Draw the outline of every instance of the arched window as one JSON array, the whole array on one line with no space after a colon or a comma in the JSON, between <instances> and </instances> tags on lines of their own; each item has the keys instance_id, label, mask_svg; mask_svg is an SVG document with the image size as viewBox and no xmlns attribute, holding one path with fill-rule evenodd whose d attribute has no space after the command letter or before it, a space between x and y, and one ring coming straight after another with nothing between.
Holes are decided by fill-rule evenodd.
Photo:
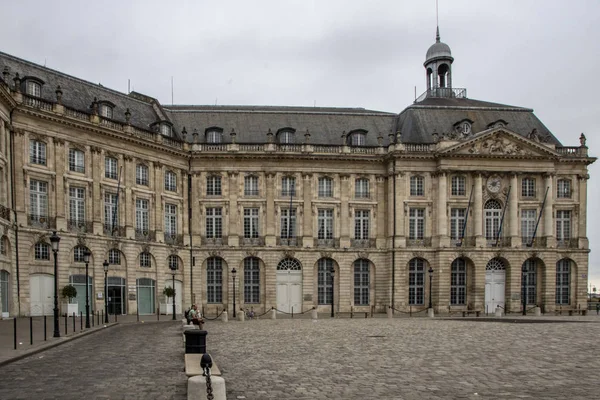
<instances>
[{"instance_id":1,"label":"arched window","mask_svg":"<svg viewBox=\"0 0 600 400\"><path fill-rule=\"evenodd\" d=\"M179 268L179 257L176 255L170 255L168 258L168 265L170 270L178 270Z\"/></svg>"},{"instance_id":2,"label":"arched window","mask_svg":"<svg viewBox=\"0 0 600 400\"><path fill-rule=\"evenodd\" d=\"M354 262L354 305L369 305L369 291L370 279L369 260L365 259L359 259Z\"/></svg>"},{"instance_id":3,"label":"arched window","mask_svg":"<svg viewBox=\"0 0 600 400\"><path fill-rule=\"evenodd\" d=\"M526 303L529 305L533 304L537 304L537 295L536 291L537 275L537 263L535 259L528 259L523 263L522 270L522 278L524 281L524 287L526 298Z\"/></svg>"},{"instance_id":4,"label":"arched window","mask_svg":"<svg viewBox=\"0 0 600 400\"><path fill-rule=\"evenodd\" d=\"M119 250L117 249L110 249L108 255L108 260L109 264L114 265L120 265L121 263L121 254Z\"/></svg>"},{"instance_id":5,"label":"arched window","mask_svg":"<svg viewBox=\"0 0 600 400\"><path fill-rule=\"evenodd\" d=\"M139 266L145 268L150 268L151 266L151 254L147 252L141 252L139 256Z\"/></svg>"},{"instance_id":6,"label":"arched window","mask_svg":"<svg viewBox=\"0 0 600 400\"><path fill-rule=\"evenodd\" d=\"M499 258L494 258L489 261L486 266L486 270L493 271L503 271L505 270L505 266L502 260L498 259Z\"/></svg>"},{"instance_id":7,"label":"arched window","mask_svg":"<svg viewBox=\"0 0 600 400\"><path fill-rule=\"evenodd\" d=\"M156 291L155 286L155 280L148 278L139 278L136 280L137 288L137 297L138 311L140 315L146 315L154 313L156 309L155 304L155 295Z\"/></svg>"},{"instance_id":8,"label":"arched window","mask_svg":"<svg viewBox=\"0 0 600 400\"><path fill-rule=\"evenodd\" d=\"M321 258L318 262L318 304L321 305L331 304L333 291L331 271L334 267L333 264L333 260L329 258Z\"/></svg>"},{"instance_id":9,"label":"arched window","mask_svg":"<svg viewBox=\"0 0 600 400\"><path fill-rule=\"evenodd\" d=\"M425 260L418 258L413 258L409 263L409 305L424 305L424 292L425 270Z\"/></svg>"},{"instance_id":10,"label":"arched window","mask_svg":"<svg viewBox=\"0 0 600 400\"><path fill-rule=\"evenodd\" d=\"M422 176L416 175L410 177L410 195L413 196L424 196L424 177Z\"/></svg>"},{"instance_id":11,"label":"arched window","mask_svg":"<svg viewBox=\"0 0 600 400\"><path fill-rule=\"evenodd\" d=\"M207 260L207 303L222 303L222 276L223 270L222 263L222 259L217 257L212 257Z\"/></svg>"},{"instance_id":12,"label":"arched window","mask_svg":"<svg viewBox=\"0 0 600 400\"><path fill-rule=\"evenodd\" d=\"M244 303L255 303L255 304L260 302L260 280L259 259L255 257L249 257L244 260Z\"/></svg>"},{"instance_id":13,"label":"arched window","mask_svg":"<svg viewBox=\"0 0 600 400\"><path fill-rule=\"evenodd\" d=\"M213 144L217 144L222 142L222 130L216 129L208 129L205 134L206 139L206 143Z\"/></svg>"},{"instance_id":14,"label":"arched window","mask_svg":"<svg viewBox=\"0 0 600 400\"><path fill-rule=\"evenodd\" d=\"M350 137L352 146L364 146L366 143L366 134L363 132L352 132Z\"/></svg>"},{"instance_id":15,"label":"arched window","mask_svg":"<svg viewBox=\"0 0 600 400\"><path fill-rule=\"evenodd\" d=\"M571 262L569 259L563 259L558 261L556 267L556 304L563 305L570 305L570 284Z\"/></svg>"},{"instance_id":16,"label":"arched window","mask_svg":"<svg viewBox=\"0 0 600 400\"><path fill-rule=\"evenodd\" d=\"M493 199L486 202L484 211L485 213L485 235L487 240L496 240L497 238L501 220L502 208L499 202Z\"/></svg>"},{"instance_id":17,"label":"arched window","mask_svg":"<svg viewBox=\"0 0 600 400\"><path fill-rule=\"evenodd\" d=\"M462 305L466 304L466 263L463 258L459 258L454 260L451 266L451 305Z\"/></svg>"},{"instance_id":18,"label":"arched window","mask_svg":"<svg viewBox=\"0 0 600 400\"><path fill-rule=\"evenodd\" d=\"M283 130L278 133L278 140L280 144L293 144L295 140L295 135L294 131L290 130Z\"/></svg>"},{"instance_id":19,"label":"arched window","mask_svg":"<svg viewBox=\"0 0 600 400\"><path fill-rule=\"evenodd\" d=\"M277 267L277 270L279 270L300 271L302 268L300 263L297 259L291 258L287 258L282 260L281 260Z\"/></svg>"}]
</instances>

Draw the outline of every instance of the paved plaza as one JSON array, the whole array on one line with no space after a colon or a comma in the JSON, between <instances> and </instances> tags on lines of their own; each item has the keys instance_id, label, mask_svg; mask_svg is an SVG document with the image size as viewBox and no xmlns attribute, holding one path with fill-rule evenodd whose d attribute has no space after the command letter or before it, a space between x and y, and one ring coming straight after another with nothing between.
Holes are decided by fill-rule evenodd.
<instances>
[{"instance_id":1,"label":"paved plaza","mask_svg":"<svg viewBox=\"0 0 600 400\"><path fill-rule=\"evenodd\" d=\"M476 321L459 318L453 320L418 318L321 319L314 322L308 318L219 322L207 322L207 348L218 364L226 381L228 399L564 399L588 399L594 396L600 381L600 362L596 343L600 317L562 317L560 323L551 323L549 318L528 318L539 323L508 323ZM137 323L129 317L106 328L98 328L89 334L0 367L0 398L7 399L185 399L187 387L184 372L180 322L169 321Z\"/></svg>"}]
</instances>

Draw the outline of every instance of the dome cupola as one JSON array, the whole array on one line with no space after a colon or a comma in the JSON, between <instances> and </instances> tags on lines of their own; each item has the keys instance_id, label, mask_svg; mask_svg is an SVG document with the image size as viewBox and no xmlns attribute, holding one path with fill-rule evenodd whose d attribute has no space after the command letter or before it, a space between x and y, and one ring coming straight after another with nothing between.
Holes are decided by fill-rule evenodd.
<instances>
[{"instance_id":1,"label":"dome cupola","mask_svg":"<svg viewBox=\"0 0 600 400\"><path fill-rule=\"evenodd\" d=\"M450 47L446 44L440 41L439 25L436 30L436 42L428 49L424 66L427 72L427 91L432 92L441 89L452 89L452 77L451 68L454 58L452 57Z\"/></svg>"}]
</instances>

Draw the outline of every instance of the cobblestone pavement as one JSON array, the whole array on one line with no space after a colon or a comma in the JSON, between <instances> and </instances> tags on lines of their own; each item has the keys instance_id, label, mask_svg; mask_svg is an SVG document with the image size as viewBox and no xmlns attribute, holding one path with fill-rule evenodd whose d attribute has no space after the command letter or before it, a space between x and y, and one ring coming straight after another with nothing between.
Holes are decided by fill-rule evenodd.
<instances>
[{"instance_id":1,"label":"cobblestone pavement","mask_svg":"<svg viewBox=\"0 0 600 400\"><path fill-rule=\"evenodd\" d=\"M4 400L21 399L84 399L88 400L103 399L125 399L130 400L175 399L187 399L187 379L183 371L184 350L181 339L181 321L157 322L119 324L67 342L12 363L0 367L0 398Z\"/></svg>"},{"instance_id":2,"label":"cobblestone pavement","mask_svg":"<svg viewBox=\"0 0 600 400\"><path fill-rule=\"evenodd\" d=\"M375 319L267 320L207 324L207 348L218 364L226 381L228 399L535 399L588 399L596 393L600 376L600 356L597 344L598 323L508 323L418 318L400 318L396 319L374 318Z\"/></svg>"}]
</instances>

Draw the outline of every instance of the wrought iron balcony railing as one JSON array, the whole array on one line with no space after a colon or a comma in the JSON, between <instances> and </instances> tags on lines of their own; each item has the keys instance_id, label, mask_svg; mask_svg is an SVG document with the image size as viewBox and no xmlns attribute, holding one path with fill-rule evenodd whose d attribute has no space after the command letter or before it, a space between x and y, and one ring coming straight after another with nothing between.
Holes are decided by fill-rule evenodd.
<instances>
[{"instance_id":1,"label":"wrought iron balcony railing","mask_svg":"<svg viewBox=\"0 0 600 400\"><path fill-rule=\"evenodd\" d=\"M511 247L512 242L510 237L501 237L497 239L487 239L487 247Z\"/></svg>"},{"instance_id":2,"label":"wrought iron balcony railing","mask_svg":"<svg viewBox=\"0 0 600 400\"><path fill-rule=\"evenodd\" d=\"M49 229L56 229L56 218L52 217L48 217L44 215L28 214L28 222L29 226L40 228Z\"/></svg>"},{"instance_id":3,"label":"wrought iron balcony railing","mask_svg":"<svg viewBox=\"0 0 600 400\"><path fill-rule=\"evenodd\" d=\"M202 237L201 240L202 245L209 246L222 246L228 242L227 237Z\"/></svg>"},{"instance_id":4,"label":"wrought iron balcony railing","mask_svg":"<svg viewBox=\"0 0 600 400\"><path fill-rule=\"evenodd\" d=\"M265 242L264 237L259 237L257 238L242 238L241 245L244 246L264 246Z\"/></svg>"},{"instance_id":5,"label":"wrought iron balcony railing","mask_svg":"<svg viewBox=\"0 0 600 400\"><path fill-rule=\"evenodd\" d=\"M371 238L372 239L351 239L351 247L356 248L368 248L375 247L376 243L376 240Z\"/></svg>"},{"instance_id":6,"label":"wrought iron balcony railing","mask_svg":"<svg viewBox=\"0 0 600 400\"><path fill-rule=\"evenodd\" d=\"M407 239L406 244L407 247L430 247L432 246L432 242L431 237L424 237L426 238L416 239Z\"/></svg>"},{"instance_id":7,"label":"wrought iron balcony railing","mask_svg":"<svg viewBox=\"0 0 600 400\"><path fill-rule=\"evenodd\" d=\"M183 236L182 234L164 233L164 242L168 244L175 245L183 245Z\"/></svg>"},{"instance_id":8,"label":"wrought iron balcony railing","mask_svg":"<svg viewBox=\"0 0 600 400\"><path fill-rule=\"evenodd\" d=\"M91 221L79 220L74 220L70 219L68 220L67 221L67 228L70 232L85 233L92 233L93 231L93 224Z\"/></svg>"},{"instance_id":9,"label":"wrought iron balcony railing","mask_svg":"<svg viewBox=\"0 0 600 400\"><path fill-rule=\"evenodd\" d=\"M339 248L339 239L316 239L315 246L318 247L338 248Z\"/></svg>"},{"instance_id":10,"label":"wrought iron balcony railing","mask_svg":"<svg viewBox=\"0 0 600 400\"><path fill-rule=\"evenodd\" d=\"M276 240L276 244L279 246L291 246L295 247L300 245L300 240L296 237L284 238L286 237L277 237Z\"/></svg>"},{"instance_id":11,"label":"wrought iron balcony railing","mask_svg":"<svg viewBox=\"0 0 600 400\"><path fill-rule=\"evenodd\" d=\"M578 248L578 238L570 238L566 239L557 239L556 243L558 248L574 248L574 249Z\"/></svg>"},{"instance_id":12,"label":"wrought iron balcony railing","mask_svg":"<svg viewBox=\"0 0 600 400\"><path fill-rule=\"evenodd\" d=\"M528 237L526 241L523 241L523 247L545 248L547 247L547 238L545 237L536 237L532 242L530 238L529 239Z\"/></svg>"},{"instance_id":13,"label":"wrought iron balcony railing","mask_svg":"<svg viewBox=\"0 0 600 400\"><path fill-rule=\"evenodd\" d=\"M135 229L135 239L140 240L151 241L155 241L156 238L155 231L146 229Z\"/></svg>"},{"instance_id":14,"label":"wrought iron balcony railing","mask_svg":"<svg viewBox=\"0 0 600 400\"><path fill-rule=\"evenodd\" d=\"M125 228L122 226L114 226L114 227L110 224L104 224L103 226L103 230L104 234L108 236L119 237L124 237L125 235Z\"/></svg>"},{"instance_id":15,"label":"wrought iron balcony railing","mask_svg":"<svg viewBox=\"0 0 600 400\"><path fill-rule=\"evenodd\" d=\"M460 239L451 239L451 244L457 247L475 247L476 242L474 236L465 236L462 240Z\"/></svg>"}]
</instances>

